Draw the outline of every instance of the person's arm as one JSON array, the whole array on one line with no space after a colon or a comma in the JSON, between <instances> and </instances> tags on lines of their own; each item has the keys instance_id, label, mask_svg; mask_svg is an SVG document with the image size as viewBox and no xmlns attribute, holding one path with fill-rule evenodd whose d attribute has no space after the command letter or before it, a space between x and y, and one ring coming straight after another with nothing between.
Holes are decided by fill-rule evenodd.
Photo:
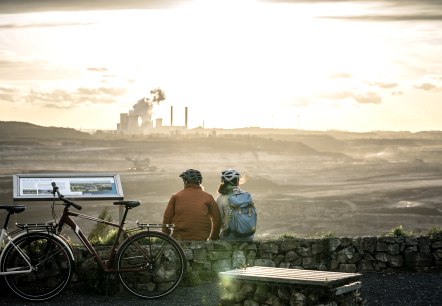
<instances>
[{"instance_id":1,"label":"person's arm","mask_svg":"<svg viewBox=\"0 0 442 306\"><path fill-rule=\"evenodd\" d=\"M175 198L176 197L172 196L169 201L164 213L163 220L163 224L171 224L174 222L172 222L175 212ZM162 231L167 234L170 234L170 230L167 228L163 228Z\"/></svg>"},{"instance_id":2,"label":"person's arm","mask_svg":"<svg viewBox=\"0 0 442 306\"><path fill-rule=\"evenodd\" d=\"M214 197L210 197L209 206L209 213L211 218L212 224L212 228L211 233L209 239L212 240L218 240L219 238L220 229L221 223L220 210L219 212L218 206L216 202L213 198Z\"/></svg>"}]
</instances>

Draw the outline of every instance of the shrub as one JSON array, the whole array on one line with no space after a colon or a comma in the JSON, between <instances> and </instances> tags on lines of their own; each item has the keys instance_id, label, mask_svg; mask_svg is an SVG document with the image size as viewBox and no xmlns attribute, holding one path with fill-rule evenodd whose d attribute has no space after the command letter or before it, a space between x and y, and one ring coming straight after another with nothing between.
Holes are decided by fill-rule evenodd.
<instances>
[{"instance_id":1,"label":"shrub","mask_svg":"<svg viewBox=\"0 0 442 306\"><path fill-rule=\"evenodd\" d=\"M402 225L398 225L400 226L397 226L391 230L390 231L387 235L389 236L398 237L410 237L414 234L410 231L406 231L404 230Z\"/></svg>"},{"instance_id":2,"label":"shrub","mask_svg":"<svg viewBox=\"0 0 442 306\"><path fill-rule=\"evenodd\" d=\"M432 227L428 232L428 235L433 238L436 238L441 237L442 239L442 227L436 226Z\"/></svg>"},{"instance_id":3,"label":"shrub","mask_svg":"<svg viewBox=\"0 0 442 306\"><path fill-rule=\"evenodd\" d=\"M282 241L286 240L298 238L297 237L295 233L284 233L277 237L279 238L276 239L280 240L284 240Z\"/></svg>"},{"instance_id":4,"label":"shrub","mask_svg":"<svg viewBox=\"0 0 442 306\"><path fill-rule=\"evenodd\" d=\"M117 233L117 229L112 229L107 225L103 223L96 223L96 224L89 234L88 239L92 244L100 245L104 245L112 243ZM105 207L98 216L98 218L112 223L112 218L107 207Z\"/></svg>"}]
</instances>

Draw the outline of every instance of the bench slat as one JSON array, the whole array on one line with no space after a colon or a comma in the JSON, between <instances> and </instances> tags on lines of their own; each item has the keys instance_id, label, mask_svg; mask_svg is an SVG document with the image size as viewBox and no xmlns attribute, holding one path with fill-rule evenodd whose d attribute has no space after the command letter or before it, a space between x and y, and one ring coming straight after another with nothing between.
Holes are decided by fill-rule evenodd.
<instances>
[{"instance_id":1,"label":"bench slat","mask_svg":"<svg viewBox=\"0 0 442 306\"><path fill-rule=\"evenodd\" d=\"M244 269L237 269L218 273L222 277L230 277L236 279L284 283L291 284L320 286L332 288L333 287L339 286L360 280L362 274L312 270L278 268L256 266L252 267L248 267Z\"/></svg>"}]
</instances>

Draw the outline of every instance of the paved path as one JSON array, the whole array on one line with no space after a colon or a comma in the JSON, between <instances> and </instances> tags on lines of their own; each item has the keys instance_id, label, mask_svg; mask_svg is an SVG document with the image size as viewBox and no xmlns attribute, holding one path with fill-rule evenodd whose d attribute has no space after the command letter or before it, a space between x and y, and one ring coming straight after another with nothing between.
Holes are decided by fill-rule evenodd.
<instances>
[{"instance_id":1,"label":"paved path","mask_svg":"<svg viewBox=\"0 0 442 306\"><path fill-rule=\"evenodd\" d=\"M442 305L442 271L427 273L363 273L361 295L366 302L366 306L438 306ZM28 303L18 299L9 292L1 290L0 295L1 296L0 305L49 305L53 306L66 305L94 306L101 305L108 305L121 306L126 305L173 306L216 306L219 304L218 295L218 280L214 280L194 287L188 287L180 286L173 292L164 298L155 300L144 300L136 297L126 292L114 293L107 295L91 292L83 293L78 289L71 288L51 301L42 303Z\"/></svg>"}]
</instances>

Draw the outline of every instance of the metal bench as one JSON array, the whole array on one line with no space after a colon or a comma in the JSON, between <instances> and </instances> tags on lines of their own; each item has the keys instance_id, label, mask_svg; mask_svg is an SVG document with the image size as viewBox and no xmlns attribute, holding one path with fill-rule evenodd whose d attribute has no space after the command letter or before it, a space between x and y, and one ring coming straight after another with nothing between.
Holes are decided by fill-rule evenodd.
<instances>
[{"instance_id":1,"label":"metal bench","mask_svg":"<svg viewBox=\"0 0 442 306\"><path fill-rule=\"evenodd\" d=\"M238 269L217 273L221 282L220 291L220 299L221 305L229 305L236 304L243 305L248 300L252 300L259 305L277 304L316 305L320 304L341 305L358 305L358 291L361 286L361 274L297 269L277 268L257 266Z\"/></svg>"}]
</instances>

